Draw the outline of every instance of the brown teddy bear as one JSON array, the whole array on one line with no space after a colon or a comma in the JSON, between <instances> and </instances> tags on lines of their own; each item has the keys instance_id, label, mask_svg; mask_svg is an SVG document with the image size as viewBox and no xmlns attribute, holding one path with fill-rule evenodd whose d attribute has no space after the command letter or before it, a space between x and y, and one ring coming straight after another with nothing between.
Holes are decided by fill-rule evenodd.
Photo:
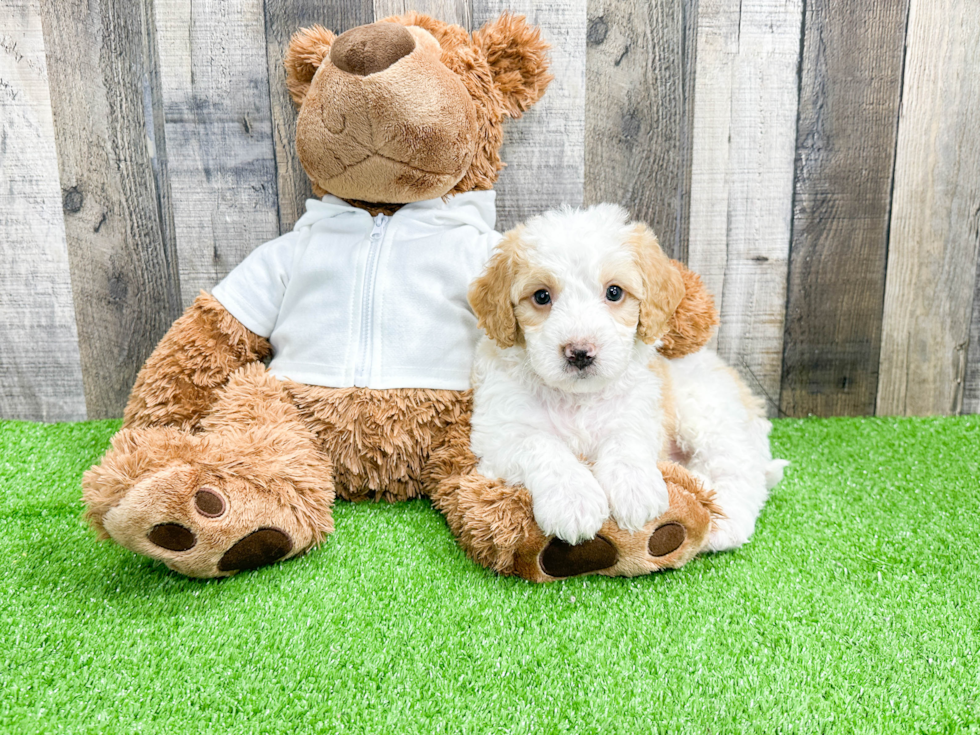
<instances>
[{"instance_id":1,"label":"brown teddy bear","mask_svg":"<svg viewBox=\"0 0 980 735\"><path fill-rule=\"evenodd\" d=\"M534 522L528 492L476 474L469 443L469 367L479 328L466 300L467 283L478 275L496 242L492 188L499 171L503 119L518 117L541 97L549 81L545 42L522 17L506 14L473 33L411 12L335 35L317 26L294 35L285 58L289 91L299 108L296 148L320 201L311 200L294 231L258 248L209 295L203 292L166 334L139 374L112 449L82 480L88 519L98 532L187 576L216 578L303 554L332 531L332 500L431 498L470 557L488 568L539 582L584 573L634 575L682 565L703 548L715 510L710 497L684 469L666 462L661 465L671 496L671 510L633 536L608 521L596 538L575 547L544 536ZM687 293L676 312L662 351L675 356L696 350L708 339L716 314L697 277L675 264L683 272Z\"/></svg>"}]
</instances>

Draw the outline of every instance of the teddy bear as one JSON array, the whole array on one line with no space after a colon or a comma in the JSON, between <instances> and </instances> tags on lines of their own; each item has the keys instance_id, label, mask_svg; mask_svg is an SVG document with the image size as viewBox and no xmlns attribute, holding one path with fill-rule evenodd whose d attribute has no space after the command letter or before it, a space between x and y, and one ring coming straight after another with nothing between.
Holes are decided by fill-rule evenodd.
<instances>
[{"instance_id":1,"label":"teddy bear","mask_svg":"<svg viewBox=\"0 0 980 735\"><path fill-rule=\"evenodd\" d=\"M479 275L497 242L493 186L502 167L500 152L505 118L518 118L541 97L550 80L544 40L522 16L504 14L473 33L421 14L409 13L335 34L317 25L294 34L285 57L288 90L298 109L295 147L316 195L292 231L257 248L210 293L202 292L166 333L139 374L110 450L82 479L86 517L98 534L189 577L222 577L294 557L320 544L331 531L334 499L388 501L428 496L471 559L499 573L542 582L589 573L631 576L681 566L703 549L717 510L708 491L680 465L661 462L671 508L636 534L626 533L610 519L595 538L575 546L544 535L535 523L528 491L478 474L469 442L469 370L480 329L467 300L467 286ZM661 352L675 358L701 348L717 320L714 305L696 276L677 263L687 290L662 340Z\"/></svg>"}]
</instances>

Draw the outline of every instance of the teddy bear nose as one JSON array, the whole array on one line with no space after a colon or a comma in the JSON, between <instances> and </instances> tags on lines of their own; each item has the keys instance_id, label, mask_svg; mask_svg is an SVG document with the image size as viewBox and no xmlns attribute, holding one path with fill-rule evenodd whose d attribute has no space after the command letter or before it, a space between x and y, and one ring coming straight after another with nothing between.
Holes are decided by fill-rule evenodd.
<instances>
[{"instance_id":1,"label":"teddy bear nose","mask_svg":"<svg viewBox=\"0 0 980 735\"><path fill-rule=\"evenodd\" d=\"M397 61L411 52L415 46L415 40L406 28L398 23L386 22L379 22L360 26L347 31L336 38L331 47L330 60L339 70L359 76L366 76L385 70Z\"/></svg>"}]
</instances>

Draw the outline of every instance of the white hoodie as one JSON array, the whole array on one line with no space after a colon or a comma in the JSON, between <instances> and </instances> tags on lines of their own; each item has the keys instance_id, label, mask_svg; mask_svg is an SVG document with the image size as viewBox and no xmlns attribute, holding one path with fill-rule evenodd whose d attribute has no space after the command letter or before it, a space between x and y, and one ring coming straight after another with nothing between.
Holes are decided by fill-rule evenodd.
<instances>
[{"instance_id":1,"label":"white hoodie","mask_svg":"<svg viewBox=\"0 0 980 735\"><path fill-rule=\"evenodd\" d=\"M469 389L470 367L480 332L467 300L468 286L482 271L501 235L493 230L495 222L494 191L483 191L407 204L392 216L372 215L330 195L306 203L307 210L291 232L258 247L213 290L214 297L248 329L271 340L274 356L269 368L274 376L307 384L333 387Z\"/></svg>"}]
</instances>

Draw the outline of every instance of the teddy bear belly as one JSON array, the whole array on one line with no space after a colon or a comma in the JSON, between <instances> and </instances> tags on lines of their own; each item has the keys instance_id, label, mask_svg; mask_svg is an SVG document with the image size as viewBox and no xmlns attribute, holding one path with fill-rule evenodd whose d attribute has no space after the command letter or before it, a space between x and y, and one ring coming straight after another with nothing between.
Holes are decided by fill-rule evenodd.
<instances>
[{"instance_id":1,"label":"teddy bear belly","mask_svg":"<svg viewBox=\"0 0 980 735\"><path fill-rule=\"evenodd\" d=\"M383 500L391 502L429 495L433 481L426 470L432 452L446 444L448 428L463 422L467 425L472 403L471 391L420 389L403 389L333 388L304 385L287 381L286 385L304 419L319 439L320 447L332 463L337 498L349 500Z\"/></svg>"}]
</instances>

